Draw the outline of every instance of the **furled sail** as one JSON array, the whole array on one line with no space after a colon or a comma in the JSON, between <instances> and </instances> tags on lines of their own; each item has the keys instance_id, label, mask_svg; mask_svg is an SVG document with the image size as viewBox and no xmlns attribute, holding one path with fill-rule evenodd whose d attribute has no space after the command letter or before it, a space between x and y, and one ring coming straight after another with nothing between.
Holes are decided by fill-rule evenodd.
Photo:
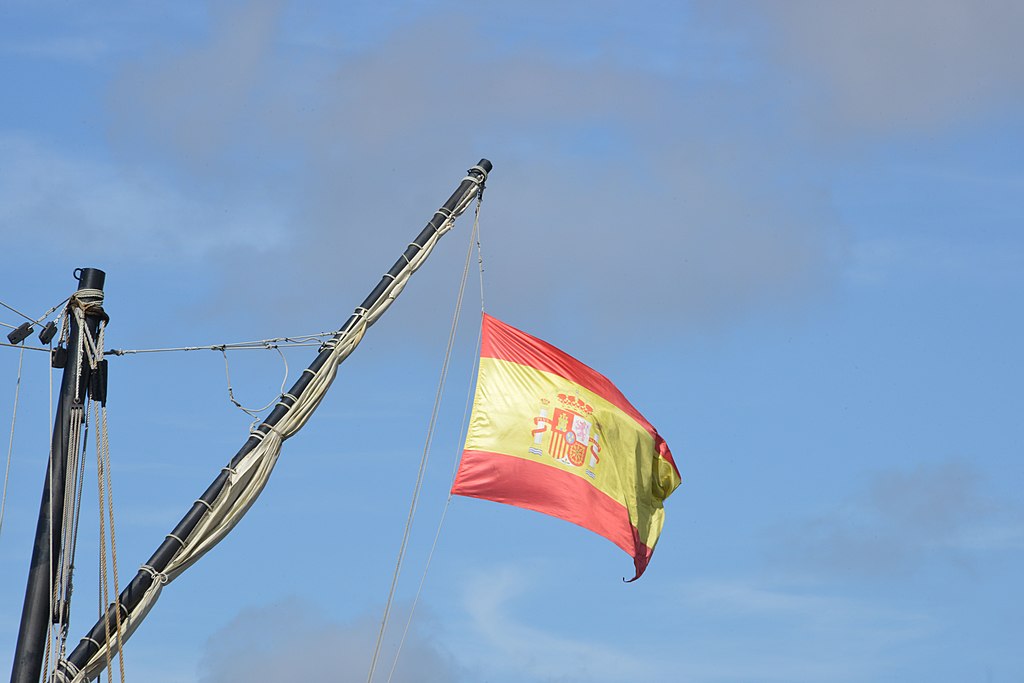
<instances>
[{"instance_id":1,"label":"furled sail","mask_svg":"<svg viewBox=\"0 0 1024 683\"><path fill-rule=\"evenodd\" d=\"M483 158L468 173L452 196L437 212L360 306L356 308L339 332L322 346L319 354L287 393L283 394L266 420L253 430L244 445L182 519L119 597L67 658L58 663L54 680L66 683L83 683L99 676L111 656L135 630L155 603L165 585L172 581L213 547L237 524L264 488L279 456L283 442L300 430L316 409L336 376L338 366L360 342L367 330L400 294L411 276L427 258L440 238L451 229L455 221L482 191L491 163ZM105 633L116 634L120 625L121 635L108 642Z\"/></svg>"}]
</instances>

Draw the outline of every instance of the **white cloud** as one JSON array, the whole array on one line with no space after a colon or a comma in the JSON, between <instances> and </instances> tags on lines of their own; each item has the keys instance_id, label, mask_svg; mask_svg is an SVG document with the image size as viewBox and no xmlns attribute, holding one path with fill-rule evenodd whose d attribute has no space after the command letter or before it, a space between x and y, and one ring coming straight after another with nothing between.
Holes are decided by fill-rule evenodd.
<instances>
[{"instance_id":1,"label":"white cloud","mask_svg":"<svg viewBox=\"0 0 1024 683\"><path fill-rule=\"evenodd\" d=\"M524 313L561 320L589 334L612 325L625 334L648 335L669 326L713 323L755 307L814 296L831 282L836 225L825 197L800 167L797 138L765 135L760 119L735 115L763 105L746 84L714 82L604 58L562 60L552 45L540 50L532 42L512 43L493 53L477 50L491 40L494 27L450 14L435 14L406 25L364 51L292 49L286 23L271 3L260 3L216 22L206 42L166 53L145 54L119 76L111 88L114 145L128 159L155 152L192 182L266 191L296 221L281 251L235 264L229 259L220 264L228 299L251 289L265 271L280 273L280 296L297 306L291 287L320 289L348 284L349 270L338 266L338 254L361 254L376 246L381 234L367 227L396 224L396 246L416 231L455 184L445 180L486 154L496 165L484 213L486 267L496 283L489 301L513 319ZM565 321L565 301L589 302L587 318ZM624 318L646 325L621 325Z\"/></svg>"},{"instance_id":2,"label":"white cloud","mask_svg":"<svg viewBox=\"0 0 1024 683\"><path fill-rule=\"evenodd\" d=\"M379 625L377 619L368 616L348 623L338 623L313 606L300 601L292 600L244 610L233 620L210 638L200 663L199 683L234 683L242 680L257 683L293 683L297 681L322 679L355 683L366 679ZM392 681L396 683L449 683L459 679L458 670L449 657L441 652L422 632L413 630L406 641ZM385 655L377 671L389 672L391 663ZM383 652L394 652L393 636ZM418 623L424 623L424 615L420 614Z\"/></svg>"},{"instance_id":3,"label":"white cloud","mask_svg":"<svg viewBox=\"0 0 1024 683\"><path fill-rule=\"evenodd\" d=\"M893 3L882 0L864 0L854 3L827 3L806 1L764 4L753 14L747 5L729 4L729 12L717 6L717 13L730 15L726 21L746 24L752 16L770 29L761 36L776 50L787 70L814 78L805 94L826 114L842 123L873 130L932 130L1007 107L1019 110L1024 100L1024 75L1020 68L1020 36L1024 30L1024 5L1014 0L916 0Z\"/></svg>"},{"instance_id":4,"label":"white cloud","mask_svg":"<svg viewBox=\"0 0 1024 683\"><path fill-rule=\"evenodd\" d=\"M702 625L678 636L679 650L684 653L677 674L692 680L723 681L771 680L776 681L858 681L875 679L890 667L895 653L931 635L937 626L930 618L863 599L822 593L820 587L772 586L758 579L695 579L679 586L679 611L689 615L689 622Z\"/></svg>"},{"instance_id":5,"label":"white cloud","mask_svg":"<svg viewBox=\"0 0 1024 683\"><path fill-rule=\"evenodd\" d=\"M124 63L117 78L113 81L110 95L113 117L112 136L124 146L141 142L151 154L155 145L190 165L196 173L216 158L230 140L247 145L241 125L247 120L260 118L260 113L266 106L274 106L274 98L281 93L261 91L260 86L267 80L282 3L275 0L263 0L240 8L226 4L214 15L209 39L167 54L157 49Z\"/></svg>"},{"instance_id":6,"label":"white cloud","mask_svg":"<svg viewBox=\"0 0 1024 683\"><path fill-rule=\"evenodd\" d=\"M504 678L513 675L522 679L563 682L649 680L656 679L660 663L650 657L648 653L634 654L602 640L599 633L586 633L577 638L568 637L553 629L549 630L540 625L523 623L512 616L513 606L521 595L526 598L531 577L515 567L507 566L476 574L467 584L463 600L470 622L469 630L473 635L473 653L467 660L485 681L488 677Z\"/></svg>"},{"instance_id":7,"label":"white cloud","mask_svg":"<svg viewBox=\"0 0 1024 683\"><path fill-rule=\"evenodd\" d=\"M1012 549L1020 546L1020 523L1011 519L1015 512L985 497L979 472L967 463L956 460L922 464L907 470L893 469L876 473L863 491L844 502L836 509L776 531L776 553L798 574L832 577L872 577L911 574L935 563L969 567L977 553Z\"/></svg>"},{"instance_id":8,"label":"white cloud","mask_svg":"<svg viewBox=\"0 0 1024 683\"><path fill-rule=\"evenodd\" d=\"M29 251L45 254L73 253L90 258L102 254L105 262L115 259L149 260L179 258L194 261L208 257L211 252L242 246L261 252L278 243L285 224L278 207L258 202L246 203L223 199L210 203L188 196L170 183L149 175L146 171L80 158L58 152L23 136L5 135L0 136L0 227L7 238Z\"/></svg>"}]
</instances>

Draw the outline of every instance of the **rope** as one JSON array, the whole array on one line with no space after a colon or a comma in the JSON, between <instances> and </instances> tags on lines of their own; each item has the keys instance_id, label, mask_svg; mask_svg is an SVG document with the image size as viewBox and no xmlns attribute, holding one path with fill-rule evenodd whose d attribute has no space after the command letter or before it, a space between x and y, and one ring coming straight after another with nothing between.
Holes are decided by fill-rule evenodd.
<instances>
[{"instance_id":1,"label":"rope","mask_svg":"<svg viewBox=\"0 0 1024 683\"><path fill-rule=\"evenodd\" d=\"M16 309L2 301L0 301L0 306L1 306L9 310L22 317L32 325L38 324L47 318L52 313L64 304L69 301L70 297L69 296L50 308L38 318L34 319L22 312ZM98 291L96 290L85 290L88 291ZM8 326L5 322L3 326Z\"/></svg>"},{"instance_id":2,"label":"rope","mask_svg":"<svg viewBox=\"0 0 1024 683\"><path fill-rule=\"evenodd\" d=\"M109 604L107 588L107 567L104 536L104 513L109 519L110 543L110 558L116 602L114 606L116 627L116 645L121 683L125 682L125 670L123 658L123 627L120 602L120 590L114 513L113 490L111 475L109 437L106 406L100 408L97 402L93 402L94 417L97 423L96 438L100 511L100 529L103 605ZM113 677L110 668L112 651L109 645L111 639L109 619L105 618L105 609L101 609L101 617L104 621L107 646L105 649L108 680ZM107 509L103 510L104 492L104 483Z\"/></svg>"},{"instance_id":3,"label":"rope","mask_svg":"<svg viewBox=\"0 0 1024 683\"><path fill-rule=\"evenodd\" d=\"M60 593L61 618L59 622L62 635L60 653L63 658L65 650L67 628L70 615L70 583L77 551L77 538L80 526L86 462L86 446L90 424L87 410L80 407L71 409L72 428L69 438L69 456L67 472L71 473L70 486L66 486L65 518L62 561L58 574Z\"/></svg>"},{"instance_id":4,"label":"rope","mask_svg":"<svg viewBox=\"0 0 1024 683\"><path fill-rule=\"evenodd\" d=\"M25 319L30 322L35 322L31 317L15 308L0 300L0 306L1 306L11 311Z\"/></svg>"},{"instance_id":5,"label":"rope","mask_svg":"<svg viewBox=\"0 0 1024 683\"><path fill-rule=\"evenodd\" d=\"M50 350L42 347L28 346L21 344L11 344L4 342L0 342L0 346L11 348L16 348L35 351L41 351L46 352Z\"/></svg>"},{"instance_id":6,"label":"rope","mask_svg":"<svg viewBox=\"0 0 1024 683\"><path fill-rule=\"evenodd\" d=\"M79 309L75 309L74 314L77 320L79 328L79 333L77 337L77 345L73 352L76 357L81 358L85 352L85 339L87 335L87 328L84 313ZM76 363L76 374L74 379L75 391L75 402L82 402L82 397L80 396L81 386L81 379L82 363ZM70 348L68 352L72 352Z\"/></svg>"},{"instance_id":7,"label":"rope","mask_svg":"<svg viewBox=\"0 0 1024 683\"><path fill-rule=\"evenodd\" d=\"M80 458L78 446L80 441L83 420L88 415L80 406L71 409L68 448L64 455L67 478L65 489L65 504L60 542L60 564L56 569L56 579L54 579L54 559L51 554L49 571L53 588L51 595L51 611L55 616L53 638L58 641L56 661L63 657L65 652L71 593L70 576L73 571L82 496L82 485L84 481L85 451L83 443ZM51 498L51 507L49 537L52 544L54 518ZM48 472L52 482L52 468L48 468Z\"/></svg>"},{"instance_id":8,"label":"rope","mask_svg":"<svg viewBox=\"0 0 1024 683\"><path fill-rule=\"evenodd\" d=\"M454 461L448 495L440 517L431 547L427 557L417 590L412 603L387 679L387 683L392 681L405 642L407 638L422 591L452 498L450 491L456 475L459 460L457 456ZM458 434L465 434L473 393L473 383L472 378L476 376L482 339L482 325L478 332L474 356L475 360L472 366L463 413L463 421ZM482 251L480 247L479 217L481 200L478 198L475 220L470 239L470 245L463 282L468 274L469 259L472 253L474 237L478 255L481 291L481 310L483 310L483 278ZM459 307L461 308L462 291L460 290L460 300Z\"/></svg>"},{"instance_id":9,"label":"rope","mask_svg":"<svg viewBox=\"0 0 1024 683\"><path fill-rule=\"evenodd\" d=\"M63 659L66 652L67 627L70 618L71 584L77 547L78 532L80 527L90 412L91 397L80 396L82 365L78 363L76 377L76 400L86 398L85 405L73 406L70 410L70 426L65 468L68 478L65 484L65 497L61 544L62 551L54 590L59 646L59 659ZM102 314L102 291L85 289L77 292L71 297L62 319L62 341L68 328L69 316L74 315L79 331L76 353L85 359L94 370L102 358L102 349L105 331L105 320L100 321L97 339L94 340L86 322L86 314ZM100 528L101 556L105 557L104 529ZM100 610L107 596L105 577L100 599ZM102 471L103 464L98 458L98 472ZM103 500L101 496L100 503L102 510Z\"/></svg>"},{"instance_id":10,"label":"rope","mask_svg":"<svg viewBox=\"0 0 1024 683\"><path fill-rule=\"evenodd\" d=\"M125 679L122 645L123 629L119 599L120 589L117 568L116 542L113 495L110 467L109 436L106 407L89 397L85 413L89 414L90 406L92 418L96 425L95 433L99 519L99 559L100 569L99 614L104 624L105 644L104 651L108 680L112 680L111 663L115 650L118 656L120 674L122 683ZM80 331L80 348L91 370L96 371L104 357L105 320L101 318L95 340L85 321L86 313L102 312L101 295L97 290L79 290L73 298L74 312ZM106 607L109 603L109 588L106 531L109 519L110 563L113 568L114 595L119 597L114 607L116 623L116 647L111 647L112 638L110 620L106 618ZM74 538L72 548L76 547L78 522L76 518L74 525ZM75 514L80 518L80 492ZM85 302L80 297L95 297ZM84 473L84 443L82 465Z\"/></svg>"},{"instance_id":11,"label":"rope","mask_svg":"<svg viewBox=\"0 0 1024 683\"><path fill-rule=\"evenodd\" d=\"M19 399L24 353L22 352L19 356L18 372L17 376L13 408L9 445L5 470L2 499L0 499L0 535L2 535L3 525L8 489L9 475L13 451L13 444Z\"/></svg>"},{"instance_id":12,"label":"rope","mask_svg":"<svg viewBox=\"0 0 1024 683\"><path fill-rule=\"evenodd\" d=\"M480 299L481 311L485 309L484 296L484 272L483 257L481 243L481 234L479 226L479 221L482 202L482 189L479 197L475 213L473 233L476 235L476 243L478 259L479 278L480 288Z\"/></svg>"},{"instance_id":13,"label":"rope","mask_svg":"<svg viewBox=\"0 0 1024 683\"><path fill-rule=\"evenodd\" d=\"M276 337L259 340L209 345L172 347L144 349L112 349L105 351L105 355L112 355L117 356L152 353L179 352L207 350L219 351L230 350L264 350L275 349L279 346L300 347L318 346L324 339L337 335L336 331L305 335Z\"/></svg>"},{"instance_id":14,"label":"rope","mask_svg":"<svg viewBox=\"0 0 1024 683\"><path fill-rule=\"evenodd\" d=\"M100 575L100 591L99 618L104 622L104 635L107 646L104 650L109 681L112 677L111 670L111 636L109 619L105 616L105 607L109 602L108 580L107 572L106 535L105 498L104 482L106 469L102 453L97 449L96 457L99 513L99 553ZM93 409L94 413L98 412L97 402L93 401ZM102 439L97 432L97 443Z\"/></svg>"},{"instance_id":15,"label":"rope","mask_svg":"<svg viewBox=\"0 0 1024 683\"><path fill-rule=\"evenodd\" d=\"M48 403L49 421L49 442L52 448L53 433L55 420L54 418L53 383L54 368L52 362L48 364L48 377L49 399ZM54 559L51 551L48 562L48 578L51 589L49 597L49 613L54 615L54 609L57 602L56 592L57 588L54 578L54 572L53 567ZM55 651L57 646L52 623L49 625L46 652L46 665L43 670L49 672L49 664L51 651ZM51 495L49 503L49 523L47 542L52 549L53 527L53 499ZM47 473L49 486L52 492L52 469L48 464ZM54 656L54 669L58 659ZM52 339L50 345L52 350Z\"/></svg>"},{"instance_id":16,"label":"rope","mask_svg":"<svg viewBox=\"0 0 1024 683\"><path fill-rule=\"evenodd\" d=\"M448 373L453 348L463 303L473 249L474 239L477 233L476 222L470 236L470 242L458 291L446 349L420 463L409 511L391 584L366 683L371 683L375 672L388 623L396 589L414 520L423 478L427 463ZM389 682L394 671L394 664L388 677ZM479 216L479 198L476 215ZM403 632L402 642L406 638ZM398 652L394 661L397 663Z\"/></svg>"},{"instance_id":17,"label":"rope","mask_svg":"<svg viewBox=\"0 0 1024 683\"><path fill-rule=\"evenodd\" d=\"M278 403L281 398L285 395L289 373L287 359L282 351L277 346L267 348L273 348L279 353L284 365L284 375L278 396L262 407L253 409L245 407L235 398L231 381L228 357L225 349L221 349L225 364L225 370L229 400L237 407L251 417L259 419L259 414Z\"/></svg>"}]
</instances>

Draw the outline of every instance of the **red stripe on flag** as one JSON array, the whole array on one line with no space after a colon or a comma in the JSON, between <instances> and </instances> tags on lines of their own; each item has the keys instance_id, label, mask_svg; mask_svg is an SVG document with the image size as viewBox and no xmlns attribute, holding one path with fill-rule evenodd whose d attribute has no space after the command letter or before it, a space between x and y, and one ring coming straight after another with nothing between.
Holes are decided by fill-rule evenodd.
<instances>
[{"instance_id":1,"label":"red stripe on flag","mask_svg":"<svg viewBox=\"0 0 1024 683\"><path fill-rule=\"evenodd\" d=\"M522 458L491 452L467 450L463 454L456 479L452 488L453 494L484 499L529 509L569 521L607 538L634 558L636 573L634 580L644 572L654 551L640 540L638 530L631 524L626 507L577 476L554 467Z\"/></svg>"},{"instance_id":2,"label":"red stripe on flag","mask_svg":"<svg viewBox=\"0 0 1024 683\"><path fill-rule=\"evenodd\" d=\"M667 444L658 432L605 376L547 342L526 333L484 313L481 352L481 356L512 362L557 375L577 384L600 396L635 420L651 435L655 442L655 451L671 464L678 476L679 472Z\"/></svg>"}]
</instances>

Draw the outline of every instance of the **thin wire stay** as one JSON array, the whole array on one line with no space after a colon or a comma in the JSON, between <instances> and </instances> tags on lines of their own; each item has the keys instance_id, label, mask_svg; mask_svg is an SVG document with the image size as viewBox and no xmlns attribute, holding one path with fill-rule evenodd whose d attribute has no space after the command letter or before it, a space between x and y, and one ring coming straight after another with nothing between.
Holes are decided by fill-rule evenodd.
<instances>
[{"instance_id":1,"label":"thin wire stay","mask_svg":"<svg viewBox=\"0 0 1024 683\"><path fill-rule=\"evenodd\" d=\"M479 221L482 192L477 197L476 215L471 233L463 272L458 292L446 351L440 374L438 387L424 446L424 450L395 570L367 680L367 683L371 683L376 667L387 626L398 580L416 510L424 472L428 459L438 414L446 383L455 336L461 314L474 244L479 252ZM395 672L400 654L408 633L416 606L426 578L426 573L440 534L439 524L416 594L386 681L390 682ZM444 512L440 520L443 524ZM446 501L445 512L449 505Z\"/></svg>"}]
</instances>

